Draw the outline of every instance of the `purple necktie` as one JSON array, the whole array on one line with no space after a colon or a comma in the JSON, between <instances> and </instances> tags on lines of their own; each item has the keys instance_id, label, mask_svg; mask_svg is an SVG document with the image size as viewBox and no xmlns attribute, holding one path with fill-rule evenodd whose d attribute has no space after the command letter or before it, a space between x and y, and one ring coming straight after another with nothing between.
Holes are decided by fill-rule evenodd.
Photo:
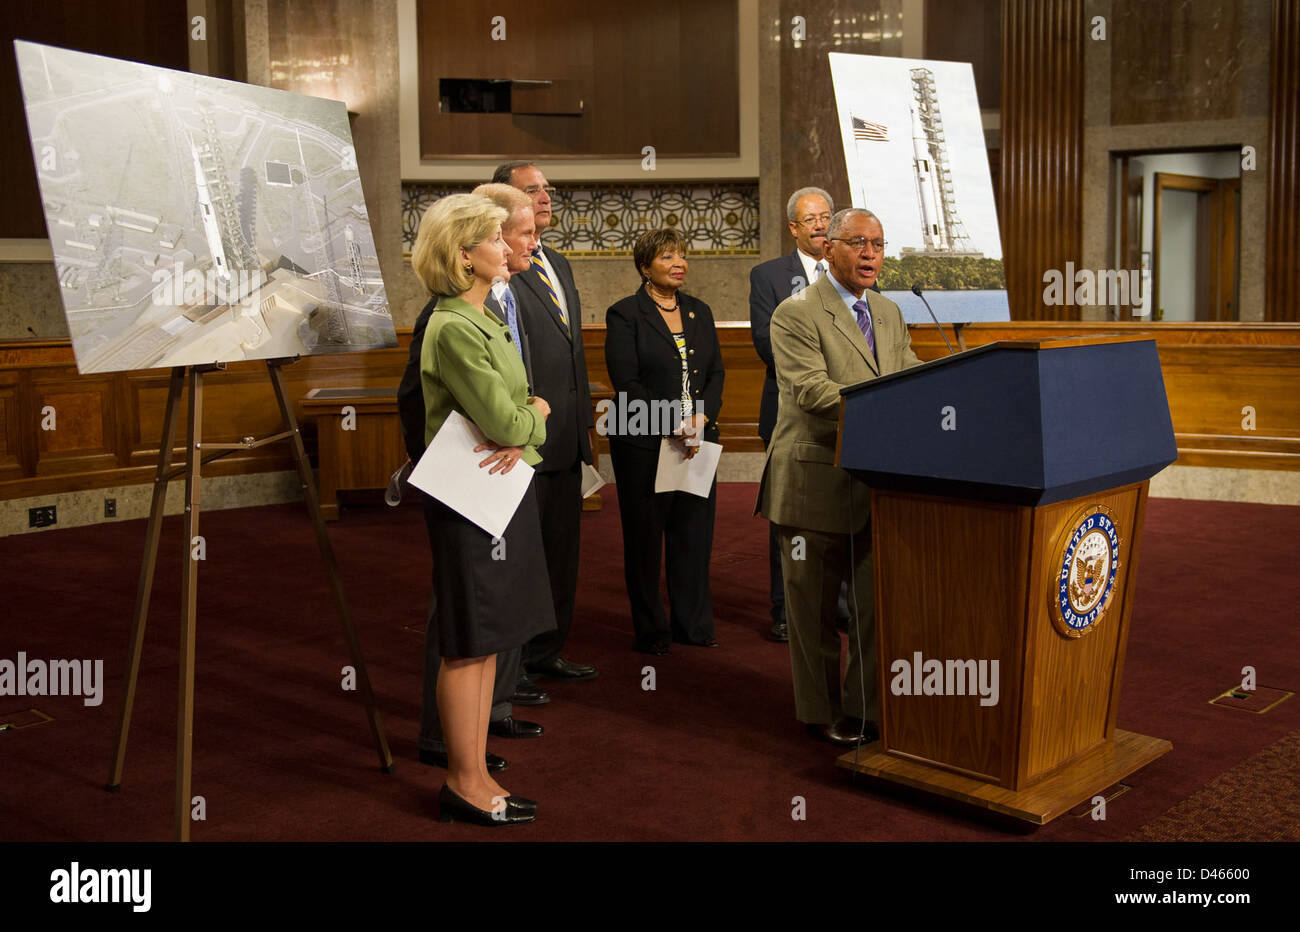
<instances>
[{"instance_id":1,"label":"purple necktie","mask_svg":"<svg viewBox=\"0 0 1300 932\"><path fill-rule=\"evenodd\" d=\"M864 300L858 300L853 306L856 316L858 326L864 336L874 359L876 353L874 335L870 317L869 304Z\"/></svg>"}]
</instances>

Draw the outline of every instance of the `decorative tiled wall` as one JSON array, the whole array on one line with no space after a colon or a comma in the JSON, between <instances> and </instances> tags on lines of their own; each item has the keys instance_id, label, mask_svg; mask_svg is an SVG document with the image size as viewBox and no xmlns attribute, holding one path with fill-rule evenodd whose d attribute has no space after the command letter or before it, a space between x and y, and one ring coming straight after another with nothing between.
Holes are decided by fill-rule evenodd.
<instances>
[{"instance_id":1,"label":"decorative tiled wall","mask_svg":"<svg viewBox=\"0 0 1300 932\"><path fill-rule=\"evenodd\" d=\"M638 186L555 185L552 220L546 235L546 244L574 256L628 256L638 235L645 230L668 226L682 231L692 255L758 255L759 243L758 187L757 183L686 184ZM473 186L404 182L402 200L404 249L411 250L421 216L430 204L446 194L468 192Z\"/></svg>"}]
</instances>

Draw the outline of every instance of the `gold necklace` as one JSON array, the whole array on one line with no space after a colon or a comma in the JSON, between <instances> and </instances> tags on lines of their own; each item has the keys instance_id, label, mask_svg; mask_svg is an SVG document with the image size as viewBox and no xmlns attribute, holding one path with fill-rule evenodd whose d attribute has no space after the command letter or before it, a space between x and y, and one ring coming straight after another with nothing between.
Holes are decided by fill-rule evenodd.
<instances>
[{"instance_id":1,"label":"gold necklace","mask_svg":"<svg viewBox=\"0 0 1300 932\"><path fill-rule=\"evenodd\" d=\"M650 287L649 281L645 286L647 294L658 309L664 313L674 313L680 309L680 301L676 293L674 293L675 305L671 308L666 308L659 304L659 303Z\"/></svg>"}]
</instances>

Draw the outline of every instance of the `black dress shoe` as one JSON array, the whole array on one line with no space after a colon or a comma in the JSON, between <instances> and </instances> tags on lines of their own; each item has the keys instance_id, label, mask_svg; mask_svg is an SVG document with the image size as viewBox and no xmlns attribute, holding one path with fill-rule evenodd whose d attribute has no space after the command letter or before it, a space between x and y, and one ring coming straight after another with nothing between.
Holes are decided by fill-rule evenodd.
<instances>
[{"instance_id":1,"label":"black dress shoe","mask_svg":"<svg viewBox=\"0 0 1300 932\"><path fill-rule=\"evenodd\" d=\"M852 716L845 716L836 724L836 728L842 733L856 736L861 735L861 743L870 743L879 739L879 731L876 723L868 721L864 723L862 719Z\"/></svg>"},{"instance_id":2,"label":"black dress shoe","mask_svg":"<svg viewBox=\"0 0 1300 932\"><path fill-rule=\"evenodd\" d=\"M576 663L559 656L536 664L527 664L529 675L579 682L594 679L598 674L597 669L591 665Z\"/></svg>"},{"instance_id":3,"label":"black dress shoe","mask_svg":"<svg viewBox=\"0 0 1300 932\"><path fill-rule=\"evenodd\" d=\"M468 823L489 826L497 826L533 822L536 818L536 803L530 808L514 802L517 797L505 797L503 808L498 812L492 812L479 809L461 797L444 784L439 791L439 822L450 823L457 819Z\"/></svg>"},{"instance_id":4,"label":"black dress shoe","mask_svg":"<svg viewBox=\"0 0 1300 932\"><path fill-rule=\"evenodd\" d=\"M427 765L447 768L448 764L447 751L439 751L419 749L419 761ZM499 772L508 769L508 762L503 758L490 752L486 752L485 759L487 772Z\"/></svg>"},{"instance_id":5,"label":"black dress shoe","mask_svg":"<svg viewBox=\"0 0 1300 932\"><path fill-rule=\"evenodd\" d=\"M828 725L824 724L810 724L806 726L809 735L816 739L840 746L855 746L876 740L874 725L869 727L864 735L859 736L859 729L851 726L842 718L839 722Z\"/></svg>"},{"instance_id":6,"label":"black dress shoe","mask_svg":"<svg viewBox=\"0 0 1300 932\"><path fill-rule=\"evenodd\" d=\"M778 622L773 624L770 630L770 639L776 642L785 643L789 641L788 627L786 622Z\"/></svg>"},{"instance_id":7,"label":"black dress shoe","mask_svg":"<svg viewBox=\"0 0 1300 932\"><path fill-rule=\"evenodd\" d=\"M647 640L639 639L635 641L634 646L635 651L656 656L667 656L670 651L670 639L666 637L660 637Z\"/></svg>"},{"instance_id":8,"label":"black dress shoe","mask_svg":"<svg viewBox=\"0 0 1300 932\"><path fill-rule=\"evenodd\" d=\"M490 735L505 738L536 738L542 736L544 732L543 726L536 723L514 719L513 716L508 716L498 721L490 721L488 730Z\"/></svg>"},{"instance_id":9,"label":"black dress shoe","mask_svg":"<svg viewBox=\"0 0 1300 932\"><path fill-rule=\"evenodd\" d=\"M700 640L691 640L684 638L673 637L673 642L691 646L708 647L715 647L719 646L718 642L715 638L710 636Z\"/></svg>"},{"instance_id":10,"label":"black dress shoe","mask_svg":"<svg viewBox=\"0 0 1300 932\"><path fill-rule=\"evenodd\" d=\"M552 700L549 695L529 679L522 675L516 686L515 691L510 700L513 705L528 706L540 706L548 703Z\"/></svg>"}]
</instances>

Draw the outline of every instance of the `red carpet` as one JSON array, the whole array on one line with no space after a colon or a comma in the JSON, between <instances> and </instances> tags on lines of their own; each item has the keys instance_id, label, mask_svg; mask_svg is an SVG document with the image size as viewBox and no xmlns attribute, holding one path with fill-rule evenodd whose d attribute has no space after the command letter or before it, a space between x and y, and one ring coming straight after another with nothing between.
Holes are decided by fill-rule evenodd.
<instances>
[{"instance_id":1,"label":"red carpet","mask_svg":"<svg viewBox=\"0 0 1300 932\"><path fill-rule=\"evenodd\" d=\"M582 590L568 657L600 666L600 678L586 684L546 684L554 702L517 713L548 728L542 740L489 741L511 764L502 781L511 791L542 801L538 823L497 832L432 819L441 772L414 761L430 558L419 508L352 507L330 528L398 770L381 775L359 701L339 687L347 654L305 511L297 505L206 513L201 523L208 550L200 574L194 792L205 797L207 820L193 824L194 840L913 840L946 839L1118 840L1131 835L1300 726L1300 697L1259 716L1212 707L1209 700L1241 679L1242 666L1255 665L1261 685L1297 689L1300 656L1295 606L1300 595L1300 508L1161 500L1151 501L1119 722L1122 728L1171 739L1175 750L1133 776L1102 822L1066 816L1031 834L914 800L865 790L834 766L835 749L810 741L793 717L787 649L767 641L766 530L751 516L753 485L721 485L713 572L719 650L675 647L666 659L631 652L615 499L584 519ZM0 733L0 840L166 840L172 836L180 522L167 520L122 793L105 793L145 522L141 521L0 539L6 575L0 658L104 659L104 704L85 708L81 699L0 697L0 721L31 705L54 718L51 723ZM795 796L806 800L806 821L790 818ZM642 689L645 666L654 666L657 689ZM1282 826L1282 837L1300 838L1300 826Z\"/></svg>"}]
</instances>

